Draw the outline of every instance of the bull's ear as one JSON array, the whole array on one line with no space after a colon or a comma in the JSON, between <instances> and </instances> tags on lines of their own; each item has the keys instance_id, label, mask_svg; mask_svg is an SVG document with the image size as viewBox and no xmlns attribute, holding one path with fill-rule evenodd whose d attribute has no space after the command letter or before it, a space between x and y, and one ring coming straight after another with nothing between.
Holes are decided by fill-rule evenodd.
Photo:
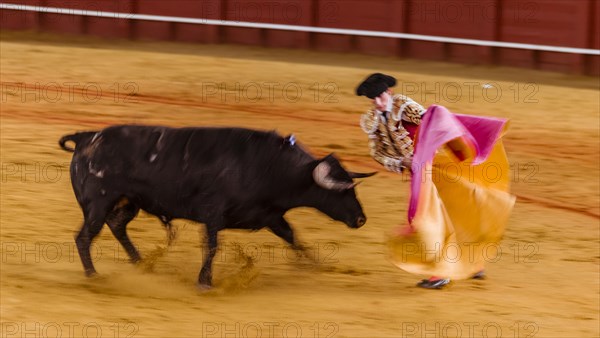
<instances>
[{"instance_id":1,"label":"bull's ear","mask_svg":"<svg viewBox=\"0 0 600 338\"><path fill-rule=\"evenodd\" d=\"M331 164L338 163L339 163L339 161L335 155L335 153L330 153L321 160L329 163Z\"/></svg>"},{"instance_id":2,"label":"bull's ear","mask_svg":"<svg viewBox=\"0 0 600 338\"><path fill-rule=\"evenodd\" d=\"M352 179L360 178L364 178L373 176L377 174L378 172L363 173L349 172L348 173Z\"/></svg>"}]
</instances>

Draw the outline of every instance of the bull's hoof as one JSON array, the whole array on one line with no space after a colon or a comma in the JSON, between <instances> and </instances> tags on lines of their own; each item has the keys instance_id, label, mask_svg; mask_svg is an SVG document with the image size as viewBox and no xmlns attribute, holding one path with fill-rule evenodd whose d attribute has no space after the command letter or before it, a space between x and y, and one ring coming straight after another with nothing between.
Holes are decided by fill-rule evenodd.
<instances>
[{"instance_id":1,"label":"bull's hoof","mask_svg":"<svg viewBox=\"0 0 600 338\"><path fill-rule=\"evenodd\" d=\"M291 247L294 249L297 256L296 258L297 258L296 262L303 263L299 261L303 259L304 259L308 261L311 265L318 265L320 264L319 260L307 247L300 245L292 245Z\"/></svg>"},{"instance_id":2,"label":"bull's hoof","mask_svg":"<svg viewBox=\"0 0 600 338\"><path fill-rule=\"evenodd\" d=\"M202 292L206 292L211 290L212 288L213 287L209 284L201 283L197 283L197 289Z\"/></svg>"},{"instance_id":3,"label":"bull's hoof","mask_svg":"<svg viewBox=\"0 0 600 338\"><path fill-rule=\"evenodd\" d=\"M85 272L85 276L89 278L95 277L99 274L94 270L86 270Z\"/></svg>"}]
</instances>

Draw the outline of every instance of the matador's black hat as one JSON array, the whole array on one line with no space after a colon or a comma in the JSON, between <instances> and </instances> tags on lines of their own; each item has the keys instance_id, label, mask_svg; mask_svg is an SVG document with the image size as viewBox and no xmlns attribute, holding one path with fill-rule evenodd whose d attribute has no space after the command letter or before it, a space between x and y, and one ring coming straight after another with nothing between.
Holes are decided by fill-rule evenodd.
<instances>
[{"instance_id":1,"label":"matador's black hat","mask_svg":"<svg viewBox=\"0 0 600 338\"><path fill-rule=\"evenodd\" d=\"M356 90L356 94L359 96L365 96L372 99L380 95L384 92L390 87L394 87L397 82L395 78L391 76L380 73L374 73L368 77L360 84Z\"/></svg>"}]
</instances>

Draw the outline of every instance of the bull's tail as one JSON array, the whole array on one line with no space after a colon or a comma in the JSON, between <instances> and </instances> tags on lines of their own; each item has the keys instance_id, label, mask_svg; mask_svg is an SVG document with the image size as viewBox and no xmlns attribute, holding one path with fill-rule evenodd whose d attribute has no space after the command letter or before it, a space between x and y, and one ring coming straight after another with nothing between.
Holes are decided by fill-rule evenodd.
<instances>
[{"instance_id":1,"label":"bull's tail","mask_svg":"<svg viewBox=\"0 0 600 338\"><path fill-rule=\"evenodd\" d=\"M83 141L93 137L97 132L98 131L89 131L87 132L80 132L63 136L59 141L59 144L62 149L66 151L73 152L74 152L77 145L79 143ZM75 142L75 147L72 147L67 146L66 143L70 141Z\"/></svg>"}]
</instances>

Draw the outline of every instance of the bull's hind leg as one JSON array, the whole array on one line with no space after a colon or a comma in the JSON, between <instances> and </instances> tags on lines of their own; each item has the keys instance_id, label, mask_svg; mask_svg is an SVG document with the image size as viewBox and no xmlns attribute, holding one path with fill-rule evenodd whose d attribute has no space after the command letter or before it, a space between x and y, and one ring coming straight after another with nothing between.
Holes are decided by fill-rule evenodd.
<instances>
[{"instance_id":1,"label":"bull's hind leg","mask_svg":"<svg viewBox=\"0 0 600 338\"><path fill-rule=\"evenodd\" d=\"M93 240L101 230L105 220L106 213L96 209L90 212L84 213L84 222L80 231L75 240L79 255L83 265L86 276L93 276L96 272L91 258L90 247Z\"/></svg>"},{"instance_id":2,"label":"bull's hind leg","mask_svg":"<svg viewBox=\"0 0 600 338\"><path fill-rule=\"evenodd\" d=\"M123 198L114 207L107 217L106 221L113 234L123 247L129 256L132 263L138 263L141 259L138 251L135 247L128 236L126 229L128 223L136 217L139 211L139 207L136 206L128 201L127 199Z\"/></svg>"}]
</instances>

